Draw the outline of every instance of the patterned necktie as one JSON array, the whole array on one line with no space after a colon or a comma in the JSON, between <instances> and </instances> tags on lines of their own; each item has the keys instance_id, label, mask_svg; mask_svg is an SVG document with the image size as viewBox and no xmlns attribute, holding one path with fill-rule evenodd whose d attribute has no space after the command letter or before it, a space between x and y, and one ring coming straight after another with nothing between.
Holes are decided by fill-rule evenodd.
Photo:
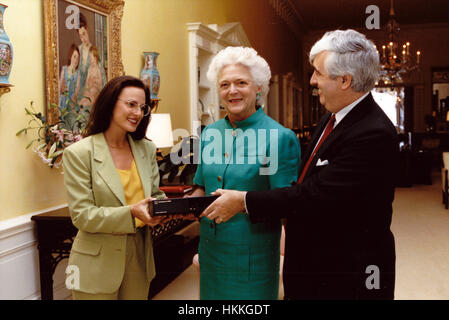
<instances>
[{"instance_id":1,"label":"patterned necktie","mask_svg":"<svg viewBox=\"0 0 449 320\"><path fill-rule=\"evenodd\" d=\"M335 122L335 114L332 114L332 115L329 121L319 142L316 146L313 152L310 156L303 169L301 175L298 180L297 183L302 183L302 182L310 164L315 156L319 148L324 141L333 129Z\"/></svg>"}]
</instances>

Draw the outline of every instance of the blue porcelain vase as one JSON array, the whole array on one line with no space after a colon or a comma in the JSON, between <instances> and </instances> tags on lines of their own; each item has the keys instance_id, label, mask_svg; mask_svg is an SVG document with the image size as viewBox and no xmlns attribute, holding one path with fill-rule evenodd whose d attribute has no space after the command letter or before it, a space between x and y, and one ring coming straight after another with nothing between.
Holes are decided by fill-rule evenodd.
<instances>
[{"instance_id":1,"label":"blue porcelain vase","mask_svg":"<svg viewBox=\"0 0 449 320\"><path fill-rule=\"evenodd\" d=\"M4 12L7 7L6 5L0 4L0 84L9 84L9 77L11 70L13 58L13 52L12 45L7 34L5 33L3 22Z\"/></svg>"},{"instance_id":2,"label":"blue porcelain vase","mask_svg":"<svg viewBox=\"0 0 449 320\"><path fill-rule=\"evenodd\" d=\"M147 85L151 92L151 99L158 99L158 95L160 84L160 77L156 62L159 55L159 53L155 52L144 52L145 63L140 75L140 79Z\"/></svg>"}]
</instances>

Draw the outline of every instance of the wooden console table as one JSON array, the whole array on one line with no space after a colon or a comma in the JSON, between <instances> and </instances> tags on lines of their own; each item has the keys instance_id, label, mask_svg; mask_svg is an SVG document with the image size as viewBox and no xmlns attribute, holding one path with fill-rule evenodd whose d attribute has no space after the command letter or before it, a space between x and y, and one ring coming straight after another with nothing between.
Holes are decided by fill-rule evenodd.
<instances>
[{"instance_id":1,"label":"wooden console table","mask_svg":"<svg viewBox=\"0 0 449 320\"><path fill-rule=\"evenodd\" d=\"M41 287L41 300L53 300L53 275L58 263L65 258L69 257L70 252L74 238L78 230L72 223L68 208L64 208L32 216L31 218L36 224L39 255L40 283Z\"/></svg>"},{"instance_id":2,"label":"wooden console table","mask_svg":"<svg viewBox=\"0 0 449 320\"><path fill-rule=\"evenodd\" d=\"M65 258L69 257L74 238L78 230L72 223L68 207L32 216L31 219L36 223L39 257L41 296L41 300L53 300L53 274L59 262ZM158 265L164 257L159 259L157 252L161 252L156 248L163 246L167 239L171 237L176 232L193 222L180 219L171 221L165 225L153 230L153 243L155 251L155 263ZM153 282L158 280L157 275ZM156 294L153 291L152 295Z\"/></svg>"}]
</instances>

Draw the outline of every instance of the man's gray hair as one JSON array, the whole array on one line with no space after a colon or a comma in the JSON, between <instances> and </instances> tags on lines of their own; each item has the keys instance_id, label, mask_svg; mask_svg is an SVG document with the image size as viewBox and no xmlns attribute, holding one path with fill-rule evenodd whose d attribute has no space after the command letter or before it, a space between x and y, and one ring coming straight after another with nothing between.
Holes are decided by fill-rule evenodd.
<instances>
[{"instance_id":1,"label":"man's gray hair","mask_svg":"<svg viewBox=\"0 0 449 320\"><path fill-rule=\"evenodd\" d=\"M262 57L258 55L257 51L249 47L227 47L219 52L212 60L207 73L208 80L218 86L218 78L219 74L224 67L231 65L240 64L247 67L254 81L256 86L261 86L261 98L256 102L260 105L263 105L263 100L269 90L269 82L271 77L271 73L269 65Z\"/></svg>"},{"instance_id":2,"label":"man's gray hair","mask_svg":"<svg viewBox=\"0 0 449 320\"><path fill-rule=\"evenodd\" d=\"M367 92L374 88L375 83L378 79L380 70L379 57L373 42L367 39L366 36L354 30L350 29L346 30L337 30L325 33L323 37L314 44L310 51L309 58L310 64L320 52L327 51L329 52L324 65L326 71L332 78L349 74L352 76L351 88L355 91L360 92Z\"/></svg>"}]
</instances>

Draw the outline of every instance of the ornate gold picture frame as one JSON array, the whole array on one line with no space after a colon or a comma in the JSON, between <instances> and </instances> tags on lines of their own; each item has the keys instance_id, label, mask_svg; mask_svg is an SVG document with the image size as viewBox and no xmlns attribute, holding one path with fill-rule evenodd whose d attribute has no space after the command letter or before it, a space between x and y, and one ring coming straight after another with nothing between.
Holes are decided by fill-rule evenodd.
<instances>
[{"instance_id":1,"label":"ornate gold picture frame","mask_svg":"<svg viewBox=\"0 0 449 320\"><path fill-rule=\"evenodd\" d=\"M124 0L44 0L45 42L45 59L46 95L47 105L59 105L68 97L78 102L82 100L91 104L85 108L89 109L94 99L87 93L88 89L92 89L94 85L88 85L87 62L84 62L84 78L74 73L78 68L81 75L83 61L95 61L98 65L96 78L92 76L91 84L96 82L101 83L95 91L98 96L98 89L102 88L107 80L124 74L124 70L121 55L121 21L123 14ZM71 97L64 78L64 72L71 74L73 79L77 77L82 80L72 81L74 90L78 96ZM56 123L61 115L59 108L50 108L51 112L47 112L48 123ZM89 46L85 46L83 59L83 45L87 42L83 41L82 25L90 26L85 28ZM78 66L75 62L71 65L71 59L74 61L78 60ZM96 93L91 93L92 97Z\"/></svg>"}]
</instances>

